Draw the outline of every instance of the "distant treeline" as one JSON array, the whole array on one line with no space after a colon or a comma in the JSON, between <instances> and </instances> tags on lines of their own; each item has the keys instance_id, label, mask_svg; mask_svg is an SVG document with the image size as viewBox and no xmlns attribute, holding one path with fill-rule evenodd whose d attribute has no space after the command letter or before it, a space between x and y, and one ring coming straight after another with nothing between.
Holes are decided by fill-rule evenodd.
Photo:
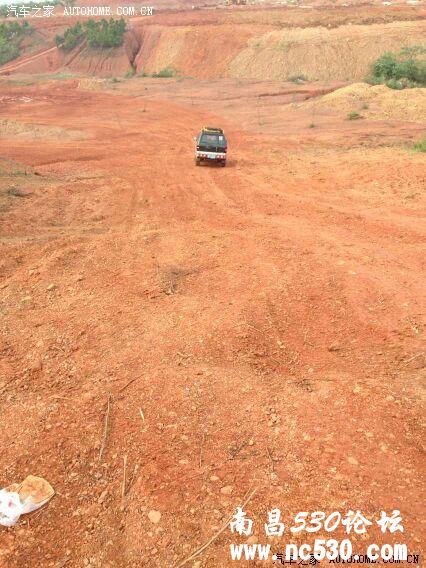
<instances>
[{"instance_id":1,"label":"distant treeline","mask_svg":"<svg viewBox=\"0 0 426 568\"><path fill-rule=\"evenodd\" d=\"M122 45L124 38L124 34L126 30L126 23L123 18L119 19L110 18L109 20L104 19L100 20L94 20L90 19L82 23L78 22L73 26L67 29L63 35L57 35L55 38L56 45L62 49L67 50L71 50L81 43L83 40L87 40L89 46L95 48L110 48Z\"/></svg>"}]
</instances>

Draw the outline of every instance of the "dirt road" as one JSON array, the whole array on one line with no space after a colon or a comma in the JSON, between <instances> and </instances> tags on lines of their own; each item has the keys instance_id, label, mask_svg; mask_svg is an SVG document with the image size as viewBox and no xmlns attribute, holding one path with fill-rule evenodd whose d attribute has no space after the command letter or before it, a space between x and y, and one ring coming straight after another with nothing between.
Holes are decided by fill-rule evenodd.
<instances>
[{"instance_id":1,"label":"dirt road","mask_svg":"<svg viewBox=\"0 0 426 568\"><path fill-rule=\"evenodd\" d=\"M0 69L0 75L11 73L13 71L15 71L28 64L38 60L40 58L44 58L48 54L52 52L56 52L58 47L54 46L27 57L21 58L19 60L7 65L2 66Z\"/></svg>"},{"instance_id":2,"label":"dirt road","mask_svg":"<svg viewBox=\"0 0 426 568\"><path fill-rule=\"evenodd\" d=\"M82 132L82 140L15 138L1 139L1 248L2 378L0 382L0 483L4 486L30 473L46 477L58 493L47 509L0 533L0 566L176 566L216 533L252 487L258 491L245 509L254 522L257 542L268 543L263 526L272 507L280 507L287 532L297 511L360 511L373 522L367 536L350 534L356 553L363 553L368 542L405 542L412 553L422 553L422 376L424 369L422 313L424 231L421 224L424 158L401 147L362 147L360 126L353 126L353 148L344 147L338 133L330 131L331 144L312 145L310 130L296 131L299 143L296 148L286 135L257 134L220 115L210 115L189 104L77 90L75 82L46 87L1 87L1 118ZM224 126L231 142L228 168L194 167L190 137L204 124ZM188 566L230 567L229 543L248 541L226 531ZM382 534L374 520L396 508L401 511L405 533ZM292 540L313 543L311 534L299 533ZM276 553L282 549L283 537L271 542ZM347 537L342 526L332 536Z\"/></svg>"}]
</instances>

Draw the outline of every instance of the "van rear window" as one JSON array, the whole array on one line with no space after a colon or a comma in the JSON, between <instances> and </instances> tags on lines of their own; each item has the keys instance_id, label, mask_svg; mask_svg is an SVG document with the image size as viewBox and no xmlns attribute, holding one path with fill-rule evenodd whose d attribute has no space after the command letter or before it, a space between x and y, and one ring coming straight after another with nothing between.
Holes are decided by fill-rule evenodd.
<instances>
[{"instance_id":1,"label":"van rear window","mask_svg":"<svg viewBox=\"0 0 426 568\"><path fill-rule=\"evenodd\" d=\"M205 145L213 146L226 147L226 141L224 136L222 135L210 134L203 134L200 140L200 144Z\"/></svg>"}]
</instances>

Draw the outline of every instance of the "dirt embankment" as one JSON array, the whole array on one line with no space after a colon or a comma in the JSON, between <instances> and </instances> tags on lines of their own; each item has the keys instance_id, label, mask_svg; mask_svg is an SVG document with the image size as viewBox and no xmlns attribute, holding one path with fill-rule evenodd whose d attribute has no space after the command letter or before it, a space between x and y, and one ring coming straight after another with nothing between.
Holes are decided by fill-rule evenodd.
<instances>
[{"instance_id":1,"label":"dirt embankment","mask_svg":"<svg viewBox=\"0 0 426 568\"><path fill-rule=\"evenodd\" d=\"M151 74L170 66L176 68L181 75L202 78L215 78L220 77L277 80L285 80L294 75L302 75L312 81L330 80L345 81L364 80L372 62L385 51L399 50L402 46L421 44L426 33L426 23L422 21L383 24L363 25L347 25L337 28L314 27L310 28L272 29L263 25L241 24L237 29L233 23L194 25L136 25L128 35L124 50L111 50L100 55L92 50L85 49L62 64L74 71L103 76L124 74L134 65L137 72Z\"/></svg>"},{"instance_id":2,"label":"dirt embankment","mask_svg":"<svg viewBox=\"0 0 426 568\"><path fill-rule=\"evenodd\" d=\"M75 130L69 130L58 127L41 125L30 123L25 123L18 121L4 119L0 119L0 135L4 137L16 138L50 139L67 141L79 140L84 138L83 133ZM31 98L28 97L28 102L31 103Z\"/></svg>"},{"instance_id":3,"label":"dirt embankment","mask_svg":"<svg viewBox=\"0 0 426 568\"><path fill-rule=\"evenodd\" d=\"M138 73L155 73L168 66L174 66L181 75L199 78L215 78L220 77L271 80L284 80L293 75L303 75L312 81L324 80L355 81L364 80L372 61L385 51L398 50L403 46L422 44L426 33L426 12L422 9L391 9L366 6L331 10L250 9L237 11L217 10L199 10L160 14L151 18L135 18L131 20L123 48L104 50L93 50L83 44L69 53L53 49L37 57L23 58L4 68L9 72L20 71L32 73L52 72L65 69L74 73L103 76L118 76L126 74L133 66ZM53 37L74 21L58 18L56 24L42 22L40 26L44 33Z\"/></svg>"},{"instance_id":4,"label":"dirt embankment","mask_svg":"<svg viewBox=\"0 0 426 568\"><path fill-rule=\"evenodd\" d=\"M310 80L363 80L367 74L370 64L386 50L399 50L402 46L422 43L426 33L426 22L394 22L388 24L358 25L347 25L332 29L320 27L313 28L267 29L261 26L240 25L236 33L235 26L224 24L220 28L210 25L199 28L187 26L174 27L148 26L142 30L142 47L136 60L138 70L150 73L171 65L187 76L210 78L221 76L225 77L284 80L293 75L303 75Z\"/></svg>"},{"instance_id":5,"label":"dirt embankment","mask_svg":"<svg viewBox=\"0 0 426 568\"><path fill-rule=\"evenodd\" d=\"M50 48L37 54L21 58L0 69L0 74L9 74L15 72L21 72L33 74L44 73L51 73L65 70L72 73L105 76L124 75L132 66L140 47L138 35L134 30L128 30L123 47L100 50L90 49L85 41L70 52L66 52L55 47Z\"/></svg>"},{"instance_id":6,"label":"dirt embankment","mask_svg":"<svg viewBox=\"0 0 426 568\"><path fill-rule=\"evenodd\" d=\"M303 102L301 106L307 109L312 108L338 111L341 115L354 111L360 111L363 117L373 120L394 120L420 122L426 122L426 93L424 89L419 88L400 90L393 90L383 85L371 86L365 83L356 83L331 92L314 101Z\"/></svg>"},{"instance_id":7,"label":"dirt embankment","mask_svg":"<svg viewBox=\"0 0 426 568\"><path fill-rule=\"evenodd\" d=\"M410 45L421 43L425 37L426 27L425 23L398 22L383 25L377 24L369 26L355 26L349 25L334 29L314 28L273 31L251 40L245 49L240 52L229 67L229 74L236 77L262 78L266 75L268 79L282 79L294 74L301 74L312 80L346 80L350 81L362 79L368 74L370 64L385 51L398 50L408 42Z\"/></svg>"}]
</instances>

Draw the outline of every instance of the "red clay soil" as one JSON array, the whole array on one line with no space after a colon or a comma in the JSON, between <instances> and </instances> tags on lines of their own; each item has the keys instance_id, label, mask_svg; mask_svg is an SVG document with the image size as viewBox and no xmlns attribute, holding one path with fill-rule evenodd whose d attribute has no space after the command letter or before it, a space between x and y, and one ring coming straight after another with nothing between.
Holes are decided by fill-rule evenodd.
<instances>
[{"instance_id":1,"label":"red clay soil","mask_svg":"<svg viewBox=\"0 0 426 568\"><path fill-rule=\"evenodd\" d=\"M255 542L271 542L276 553L290 540L312 543L314 538L329 538L329 533L289 535L288 530L297 511L360 511L373 522L366 537L350 535L356 553L364 553L368 542L406 542L411 553L421 553L424 526L422 399L424 287L424 157L397 146L362 146L361 126L354 124L352 134L331 130L326 144L314 140L308 126L288 124L281 135L241 128L236 118L223 118L218 101L214 115L196 105L118 94L77 90L75 83L52 83L47 87L14 87L3 83L0 92L0 118L82 132L79 142L18 136L0 139L1 272L0 487L22 480L28 473L45 477L57 491L53 500L41 512L22 517L17 527L0 529L0 566L5 567L174 567L217 533L250 489L258 488L245 510L255 523ZM229 136L230 154L227 168L194 167L191 136L204 124L224 126ZM229 557L229 543L248 540L225 531L187 566L216 568L235 565ZM279 506L286 524L285 538L269 541L263 529L268 510ZM383 535L374 520L395 509L401 510L405 532ZM332 535L342 540L346 533L340 529Z\"/></svg>"}]
</instances>

